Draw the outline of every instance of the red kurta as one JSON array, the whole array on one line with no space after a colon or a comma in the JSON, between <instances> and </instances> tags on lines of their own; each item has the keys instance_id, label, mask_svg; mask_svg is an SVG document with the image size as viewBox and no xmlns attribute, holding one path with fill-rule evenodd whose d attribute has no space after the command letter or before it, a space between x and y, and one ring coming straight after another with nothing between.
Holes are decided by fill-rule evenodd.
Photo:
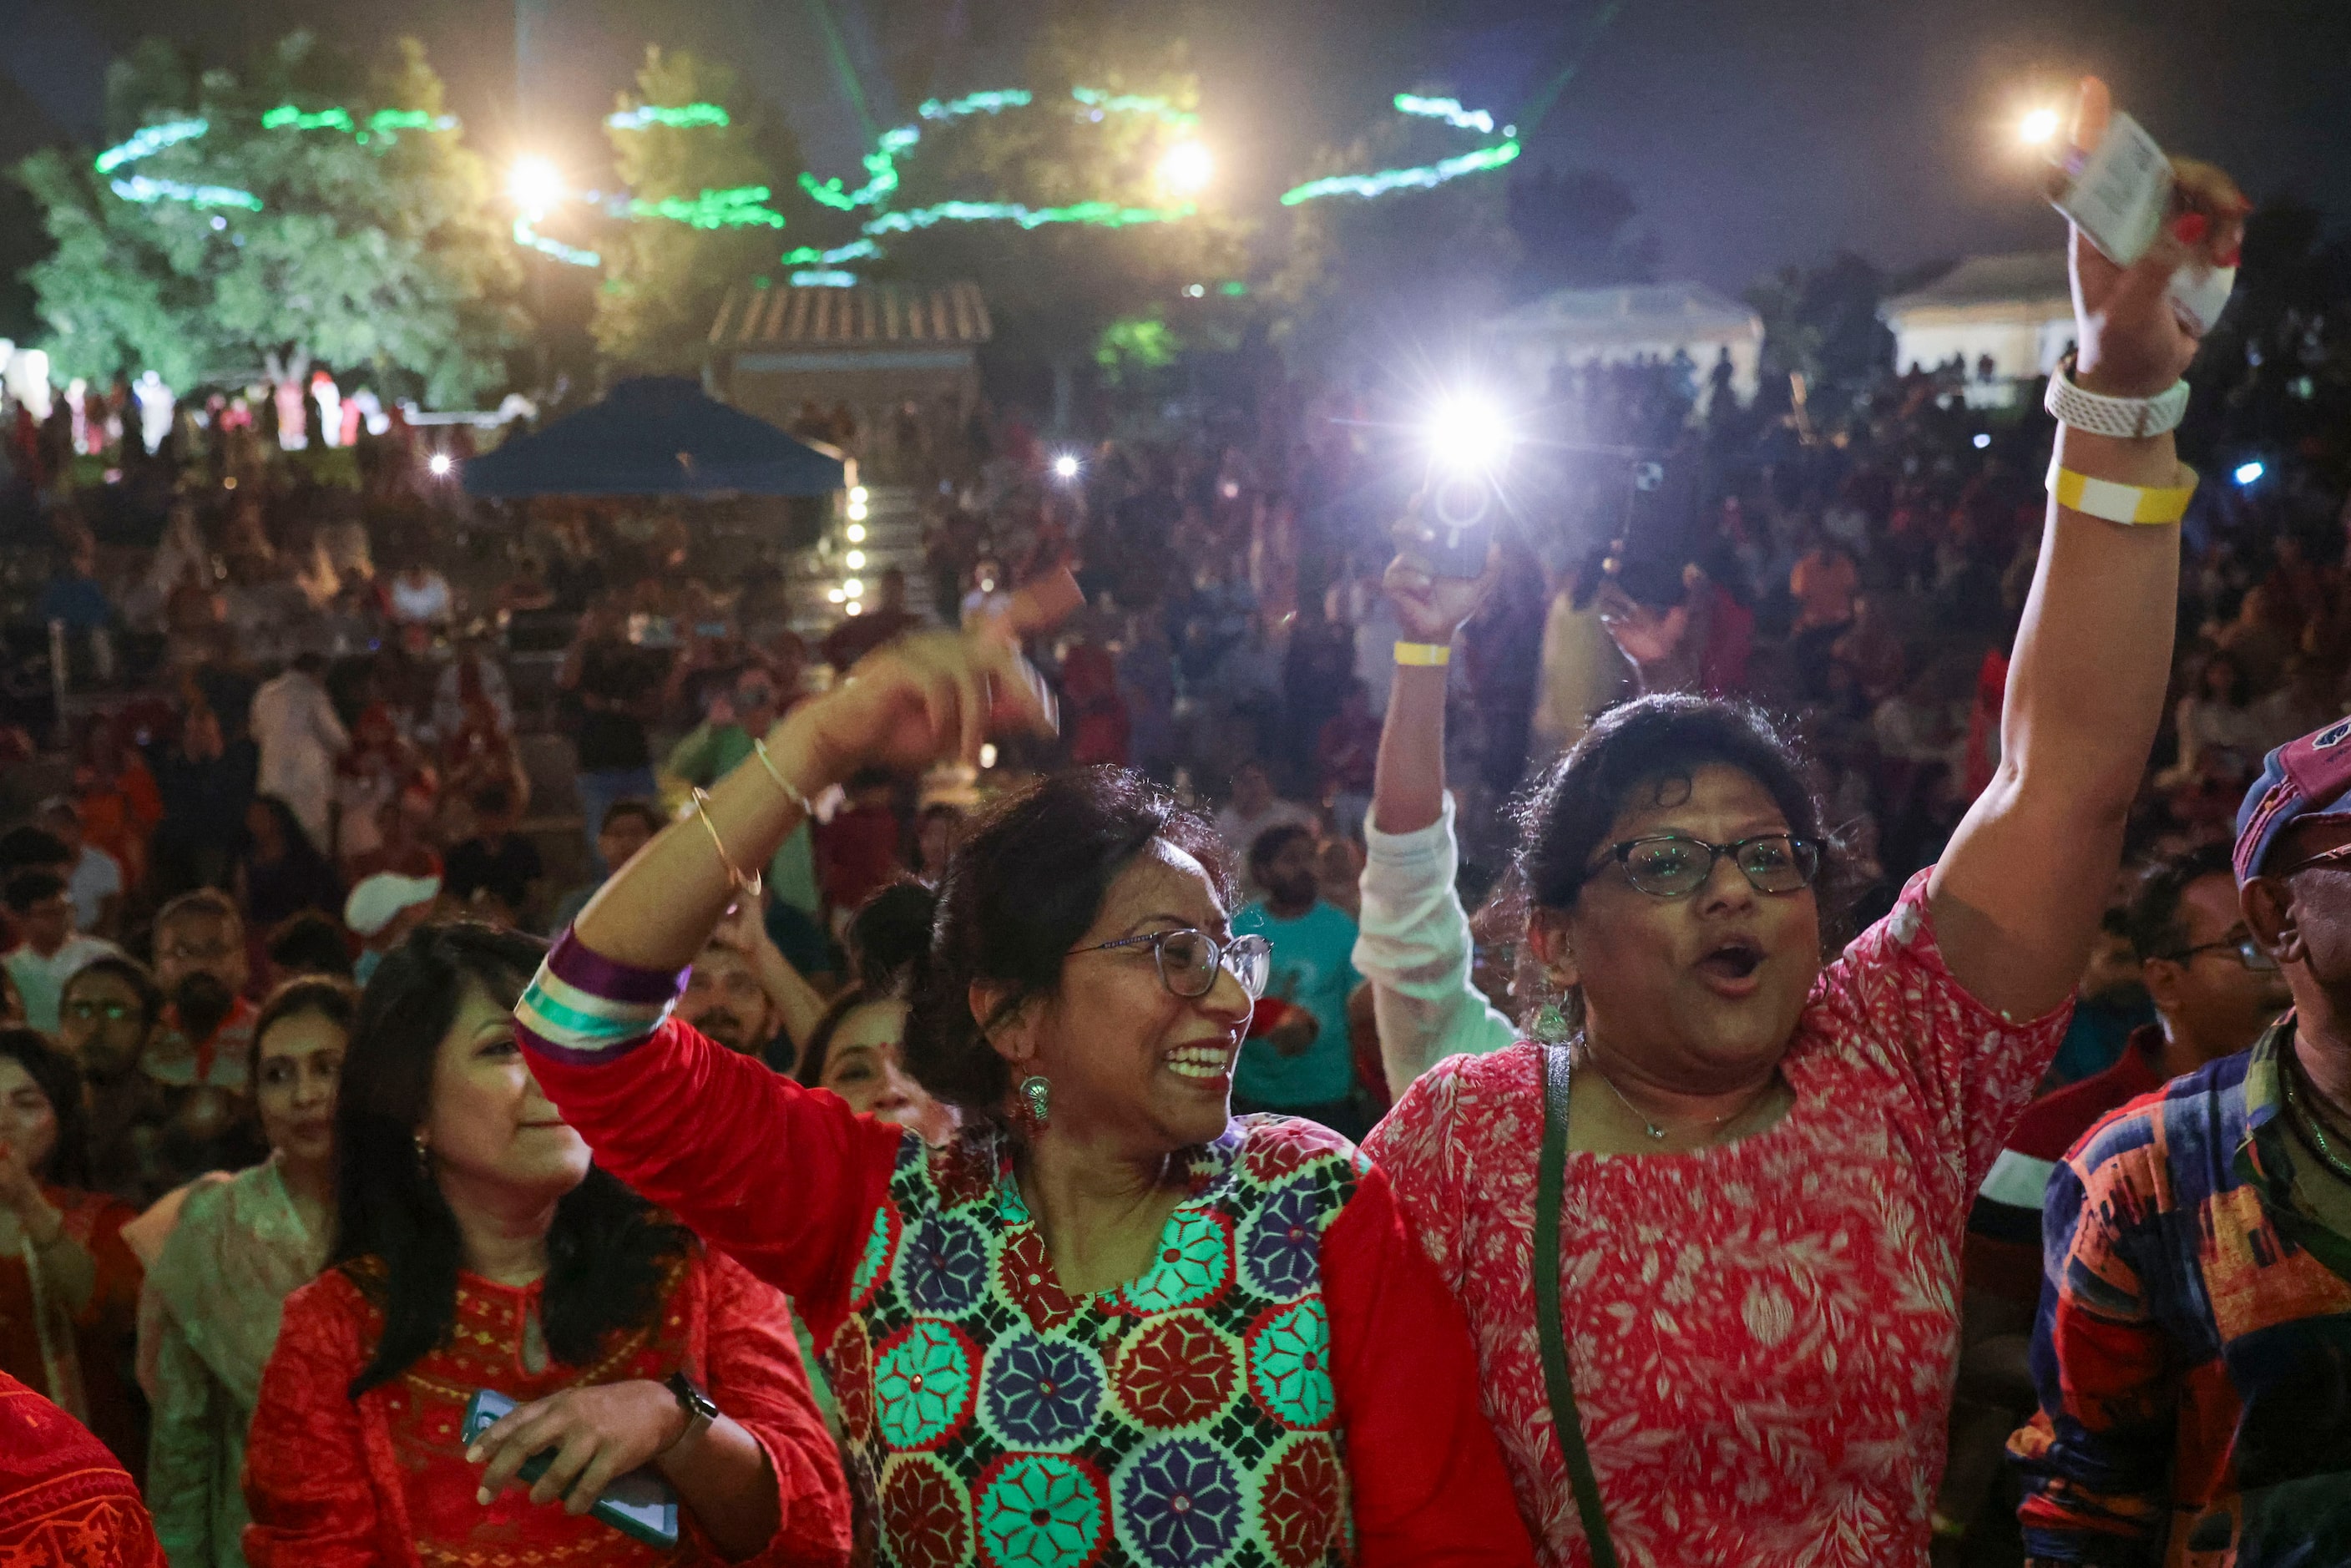
<instances>
[{"instance_id":1,"label":"red kurta","mask_svg":"<svg viewBox=\"0 0 2351 1568\"><path fill-rule=\"evenodd\" d=\"M53 1405L15 1379L0 1373L0 1562L11 1568L165 1568L166 1562L137 1489L125 1470L89 1433Z\"/></svg>"},{"instance_id":2,"label":"red kurta","mask_svg":"<svg viewBox=\"0 0 2351 1568\"><path fill-rule=\"evenodd\" d=\"M67 1235L92 1253L98 1273L90 1301L68 1318L58 1306L53 1329L70 1326L68 1334L53 1335L46 1355L32 1280L21 1253L0 1253L0 1371L62 1406L83 1411L86 1424L135 1478L144 1475L147 1435L143 1408L131 1391L131 1373L143 1268L121 1237L122 1227L136 1218L136 1210L102 1194L45 1186L44 1196L63 1216Z\"/></svg>"},{"instance_id":3,"label":"red kurta","mask_svg":"<svg viewBox=\"0 0 2351 1568\"><path fill-rule=\"evenodd\" d=\"M696 1255L676 1264L653 1325L612 1341L594 1365L527 1371L523 1356L525 1320L537 1311L541 1285L514 1289L461 1274L455 1325L443 1346L354 1402L346 1392L378 1343L382 1316L345 1272L333 1270L287 1298L278 1344L264 1375L247 1450L245 1487L253 1519L244 1541L251 1568L344 1568L458 1563L469 1568L597 1568L720 1562L684 1509L684 1539L675 1555L660 1552L594 1517L528 1503L526 1490L509 1489L486 1508L475 1501L482 1468L465 1462L462 1418L473 1392L489 1386L522 1404L580 1385L664 1378L682 1366L765 1446L779 1490L782 1525L768 1550L748 1561L764 1568L842 1564L848 1557L850 1511L836 1448L813 1405L782 1298L725 1257Z\"/></svg>"},{"instance_id":4,"label":"red kurta","mask_svg":"<svg viewBox=\"0 0 2351 1568\"><path fill-rule=\"evenodd\" d=\"M858 1281L873 1287L873 1236L946 1225L940 1208L900 1215L891 1181L902 1160L924 1161L899 1129L852 1114L836 1096L806 1091L672 1019L644 1041L589 1064L526 1033L537 1078L609 1167L793 1296L823 1344L843 1327L857 1331ZM1478 1409L1478 1370L1458 1310L1412 1237L1384 1176L1370 1169L1319 1241L1320 1308L1327 1311L1328 1374L1349 1476L1322 1476L1315 1504L1353 1495L1353 1561L1364 1568L1527 1563L1530 1552L1490 1433ZM851 1427L862 1427L887 1397L873 1356L851 1368L835 1343L834 1390ZM1055 1322L1072 1309L1026 1218L1005 1257L1033 1246L1027 1279ZM936 1557L903 1550L889 1562L980 1563L970 1532L956 1525ZM923 1536L905 1511L917 1506L883 1477L885 1525L893 1541ZM946 1478L924 1457L922 1469L942 1496L978 1490L987 1478ZM1278 1161L1310 1141L1274 1125L1259 1134ZM1210 1389L1229 1384L1231 1363L1201 1358L1190 1368ZM1130 1517L1155 1506L1148 1486L1137 1511L1131 1488L1119 1496ZM991 1351L1000 1358L1019 1348L1010 1324ZM985 1557L1003 1568L1062 1559ZM1320 1538L1294 1562L1322 1562ZM1144 1320L1147 1325L1182 1322L1174 1312ZM953 1149L932 1161L944 1170L957 1164ZM1037 1461L1041 1468L1069 1459L1058 1450ZM1322 1350L1310 1345L1303 1359L1311 1369ZM1151 1563L1210 1560L1151 1556Z\"/></svg>"}]
</instances>

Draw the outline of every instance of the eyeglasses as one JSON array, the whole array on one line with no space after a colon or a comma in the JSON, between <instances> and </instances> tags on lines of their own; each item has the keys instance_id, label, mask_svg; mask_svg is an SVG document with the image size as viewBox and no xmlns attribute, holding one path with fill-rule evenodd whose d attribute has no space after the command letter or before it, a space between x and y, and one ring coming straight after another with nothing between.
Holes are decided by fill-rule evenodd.
<instances>
[{"instance_id":1,"label":"eyeglasses","mask_svg":"<svg viewBox=\"0 0 2351 1568\"><path fill-rule=\"evenodd\" d=\"M135 1010L131 1005L120 1001L97 1001L83 999L66 1003L64 1009L66 1014L80 1021L89 1022L102 1018L110 1022L120 1022L131 1018Z\"/></svg>"},{"instance_id":2,"label":"eyeglasses","mask_svg":"<svg viewBox=\"0 0 2351 1568\"><path fill-rule=\"evenodd\" d=\"M1728 855L1757 892L1776 894L1793 894L1811 884L1819 872L1821 852L1818 843L1786 833L1758 835L1726 844L1715 844L1686 835L1667 833L1616 842L1606 852L1619 863L1634 888L1652 896L1669 898L1686 896L1708 883L1717 861Z\"/></svg>"},{"instance_id":3,"label":"eyeglasses","mask_svg":"<svg viewBox=\"0 0 2351 1568\"><path fill-rule=\"evenodd\" d=\"M1162 985L1174 996L1195 999L1212 991L1219 967L1230 971L1253 1003L1262 996L1270 975L1270 944L1262 935L1245 935L1222 942L1197 929L1186 928L1136 936L1071 950L1071 956L1147 945L1152 948Z\"/></svg>"},{"instance_id":4,"label":"eyeglasses","mask_svg":"<svg viewBox=\"0 0 2351 1568\"><path fill-rule=\"evenodd\" d=\"M2218 941L2192 946L2167 956L2183 965L2192 962L2195 957L2206 952L2224 951L2231 953L2246 970L2259 972L2275 972L2279 967L2277 960L2249 934Z\"/></svg>"}]
</instances>

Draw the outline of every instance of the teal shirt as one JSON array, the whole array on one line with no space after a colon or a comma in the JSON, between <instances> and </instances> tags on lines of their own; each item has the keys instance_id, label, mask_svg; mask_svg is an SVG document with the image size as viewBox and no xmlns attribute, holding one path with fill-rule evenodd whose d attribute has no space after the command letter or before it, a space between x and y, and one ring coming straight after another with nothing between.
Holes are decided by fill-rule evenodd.
<instances>
[{"instance_id":1,"label":"teal shirt","mask_svg":"<svg viewBox=\"0 0 2351 1568\"><path fill-rule=\"evenodd\" d=\"M1314 1044L1302 1056L1284 1057L1264 1040L1247 1041L1237 1064L1236 1096L1275 1107L1319 1106L1347 1098L1355 1082L1346 1013L1347 998L1360 978L1351 960L1357 934L1356 923L1335 905L1318 901L1307 914L1292 921L1273 918L1261 902L1250 902L1233 918L1234 934L1259 934L1270 939L1272 950L1267 994L1307 1009L1320 1027Z\"/></svg>"}]
</instances>

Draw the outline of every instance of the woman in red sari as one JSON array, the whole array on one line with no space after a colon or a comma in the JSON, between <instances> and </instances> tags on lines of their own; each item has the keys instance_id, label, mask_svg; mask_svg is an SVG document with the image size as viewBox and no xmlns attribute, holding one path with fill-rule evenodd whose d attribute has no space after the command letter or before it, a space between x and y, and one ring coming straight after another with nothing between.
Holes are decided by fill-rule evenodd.
<instances>
[{"instance_id":1,"label":"woman in red sari","mask_svg":"<svg viewBox=\"0 0 2351 1568\"><path fill-rule=\"evenodd\" d=\"M427 926L386 957L367 989L340 1081L337 1110L338 1237L325 1274L287 1299L277 1348L264 1375L247 1449L246 1552L252 1568L353 1568L462 1562L475 1568L752 1562L773 1568L847 1561L848 1502L836 1451L812 1404L780 1297L590 1163L587 1146L539 1092L515 1043L511 1007L542 949L528 938L475 925ZM645 1466L656 1470L679 1498L680 1549L659 1552L588 1511L615 1478ZM517 1407L469 1445L463 1432L468 1401L488 1388ZM525 1459L551 1449L557 1458L535 1485L516 1479Z\"/></svg>"},{"instance_id":2,"label":"woman in red sari","mask_svg":"<svg viewBox=\"0 0 2351 1568\"><path fill-rule=\"evenodd\" d=\"M143 1473L147 1441L143 1412L131 1392L131 1361L143 1270L120 1234L136 1211L102 1193L88 1191L85 1123L80 1079L71 1061L31 1030L0 1030L0 1371L23 1382L92 1429L135 1477Z\"/></svg>"}]
</instances>

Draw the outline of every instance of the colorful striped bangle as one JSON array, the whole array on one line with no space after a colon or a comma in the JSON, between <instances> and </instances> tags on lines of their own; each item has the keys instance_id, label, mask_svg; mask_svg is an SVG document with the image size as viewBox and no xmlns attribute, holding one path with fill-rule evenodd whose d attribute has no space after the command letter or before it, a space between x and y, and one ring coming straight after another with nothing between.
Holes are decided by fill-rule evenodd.
<instances>
[{"instance_id":1,"label":"colorful striped bangle","mask_svg":"<svg viewBox=\"0 0 2351 1568\"><path fill-rule=\"evenodd\" d=\"M2197 488L2198 477L2193 468L2179 465L2186 484L2165 488L2136 486L2084 475L2053 463L2047 479L2047 489L2062 507L2120 525L2150 526L2176 524L2181 520Z\"/></svg>"}]
</instances>

